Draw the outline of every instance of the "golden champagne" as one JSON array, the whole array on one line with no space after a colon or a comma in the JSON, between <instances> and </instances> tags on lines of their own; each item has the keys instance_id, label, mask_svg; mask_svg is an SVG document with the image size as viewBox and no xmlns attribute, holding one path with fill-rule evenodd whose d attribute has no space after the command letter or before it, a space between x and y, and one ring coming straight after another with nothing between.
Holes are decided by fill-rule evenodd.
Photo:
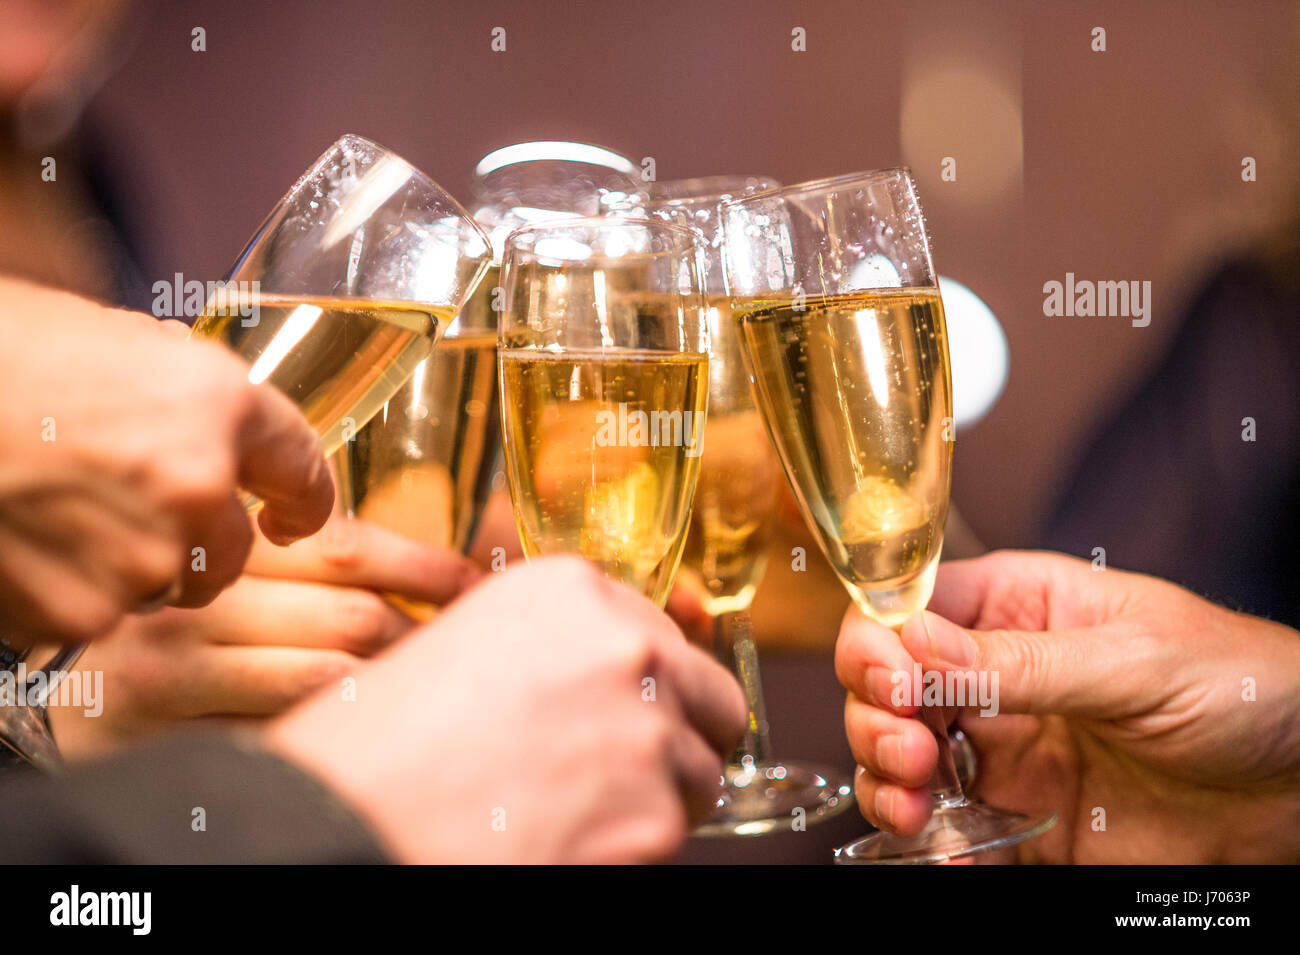
<instances>
[{"instance_id":1,"label":"golden champagne","mask_svg":"<svg viewBox=\"0 0 1300 955\"><path fill-rule=\"evenodd\" d=\"M625 350L548 352L542 349L505 349L499 355L505 460L522 545L526 556L567 553L578 554L598 565L608 576L628 584L663 605L680 558L698 469L708 392L706 355Z\"/></svg>"},{"instance_id":2,"label":"golden champagne","mask_svg":"<svg viewBox=\"0 0 1300 955\"><path fill-rule=\"evenodd\" d=\"M339 498L349 515L375 523L432 547L467 551L485 506L500 447L500 419L497 408L496 315L492 308L499 268L491 268L432 353L416 367L411 377L358 434L333 457ZM424 620L433 618L437 607L391 593L387 598L411 616Z\"/></svg>"},{"instance_id":3,"label":"golden champagne","mask_svg":"<svg viewBox=\"0 0 1300 955\"><path fill-rule=\"evenodd\" d=\"M444 339L415 370L411 378L337 457L343 484L339 492L354 515L435 547L465 550L487 495L499 440L499 418L496 412L496 337Z\"/></svg>"},{"instance_id":4,"label":"golden champagne","mask_svg":"<svg viewBox=\"0 0 1300 955\"><path fill-rule=\"evenodd\" d=\"M702 457L690 525L678 579L698 592L710 615L746 610L750 605L764 570L764 553L771 536L771 520L779 500L781 471L757 410L726 415L709 415L707 453Z\"/></svg>"},{"instance_id":5,"label":"golden champagne","mask_svg":"<svg viewBox=\"0 0 1300 955\"><path fill-rule=\"evenodd\" d=\"M356 299L259 294L255 299L216 297L196 322L190 334L220 341L250 363L249 380L255 383L268 382L292 398L321 438L326 455L333 453L348 436L367 423L410 376L417 365L427 357L441 330L455 313L452 309L402 302L386 302Z\"/></svg>"},{"instance_id":6,"label":"golden champagne","mask_svg":"<svg viewBox=\"0 0 1300 955\"><path fill-rule=\"evenodd\" d=\"M892 627L926 605L941 545L951 478L952 403L943 308L937 290L903 289L811 298L803 302L741 301L735 305L749 370L755 381L758 400L783 465L822 550L863 610Z\"/></svg>"},{"instance_id":7,"label":"golden champagne","mask_svg":"<svg viewBox=\"0 0 1300 955\"><path fill-rule=\"evenodd\" d=\"M701 460L694 507L677 581L697 594L707 612L714 616L747 610L764 572L764 552L771 535L773 517L779 501L781 476L779 464L755 405L728 299L711 301L709 311L713 357L709 366L710 394L708 450Z\"/></svg>"}]
</instances>

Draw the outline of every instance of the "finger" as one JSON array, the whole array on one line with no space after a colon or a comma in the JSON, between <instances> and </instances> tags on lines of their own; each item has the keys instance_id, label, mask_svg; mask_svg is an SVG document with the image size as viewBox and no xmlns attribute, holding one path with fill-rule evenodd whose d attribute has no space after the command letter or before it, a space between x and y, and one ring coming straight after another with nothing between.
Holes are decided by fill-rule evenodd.
<instances>
[{"instance_id":1,"label":"finger","mask_svg":"<svg viewBox=\"0 0 1300 955\"><path fill-rule=\"evenodd\" d=\"M258 518L263 533L273 542L284 543L309 535L319 529L331 514L334 498L333 480L325 463L319 439L298 410L286 396L270 387L256 387L237 434L240 486L260 498L265 505Z\"/></svg>"},{"instance_id":2,"label":"finger","mask_svg":"<svg viewBox=\"0 0 1300 955\"><path fill-rule=\"evenodd\" d=\"M1050 629L1057 626L1100 622L1110 615L1106 612L1118 595L1117 584L1125 575L1113 571L1101 576L1094 573L1086 561L1050 552L998 551L975 559L940 563L928 609L964 627L982 629L1005 628L1024 630Z\"/></svg>"},{"instance_id":3,"label":"finger","mask_svg":"<svg viewBox=\"0 0 1300 955\"><path fill-rule=\"evenodd\" d=\"M730 755L744 731L750 712L745 696L734 676L711 655L683 639L682 633L660 608L642 594L629 587L598 576L594 585L616 591L622 617L630 625L642 625L648 633L657 635L655 668L657 683L676 696L688 721L725 757Z\"/></svg>"},{"instance_id":4,"label":"finger","mask_svg":"<svg viewBox=\"0 0 1300 955\"><path fill-rule=\"evenodd\" d=\"M664 641L660 662L661 677L677 698L689 723L705 738L718 754L725 758L731 753L743 734L750 711L741 688L734 677L714 659L696 647L678 638Z\"/></svg>"},{"instance_id":5,"label":"finger","mask_svg":"<svg viewBox=\"0 0 1300 955\"><path fill-rule=\"evenodd\" d=\"M213 713L194 718L196 722L231 731L255 731L265 727L270 717L257 715L240 715L221 713Z\"/></svg>"},{"instance_id":6,"label":"finger","mask_svg":"<svg viewBox=\"0 0 1300 955\"><path fill-rule=\"evenodd\" d=\"M336 516L316 535L284 548L269 547L263 542L256 542L246 570L260 576L306 580L392 592L414 600L443 604L449 602L482 578L482 571L468 559L453 551L429 547L369 522Z\"/></svg>"},{"instance_id":7,"label":"finger","mask_svg":"<svg viewBox=\"0 0 1300 955\"><path fill-rule=\"evenodd\" d=\"M331 685L340 686L343 679L356 673L362 665L361 660L340 651L279 647L238 647L195 644L186 653L184 676L157 686L148 706L170 717L191 718L214 714L254 716L266 716L280 713L318 690Z\"/></svg>"},{"instance_id":8,"label":"finger","mask_svg":"<svg viewBox=\"0 0 1300 955\"><path fill-rule=\"evenodd\" d=\"M1133 701L1135 692L1130 674L1150 672L1140 660L1148 644L1131 624L1117 623L1112 625L1042 631L991 630L977 631L963 628L927 610L906 621L901 632L903 646L929 670L986 671L1001 712L1029 714L1057 714L1103 719L1122 714Z\"/></svg>"},{"instance_id":9,"label":"finger","mask_svg":"<svg viewBox=\"0 0 1300 955\"><path fill-rule=\"evenodd\" d=\"M181 576L182 591L174 605L178 607L205 607L225 588L239 577L251 548L254 535L243 506L233 497L196 531L197 535L185 559Z\"/></svg>"},{"instance_id":10,"label":"finger","mask_svg":"<svg viewBox=\"0 0 1300 955\"><path fill-rule=\"evenodd\" d=\"M852 606L845 615L835 649L836 675L842 685L861 700L902 715L913 715L917 710L912 689L915 662L904 647L896 632L868 618Z\"/></svg>"},{"instance_id":11,"label":"finger","mask_svg":"<svg viewBox=\"0 0 1300 955\"><path fill-rule=\"evenodd\" d=\"M704 650L712 650L713 634L713 619L708 613L700 596L687 587L677 584L670 591L664 610L674 620L690 642Z\"/></svg>"},{"instance_id":12,"label":"finger","mask_svg":"<svg viewBox=\"0 0 1300 955\"><path fill-rule=\"evenodd\" d=\"M234 645L272 645L319 649L340 650L359 657L370 657L397 641L415 626L415 622L374 591L308 582L245 576L215 600L202 615L193 615L194 624L201 625L204 638L210 643Z\"/></svg>"},{"instance_id":13,"label":"finger","mask_svg":"<svg viewBox=\"0 0 1300 955\"><path fill-rule=\"evenodd\" d=\"M855 794L860 812L872 825L903 837L915 836L923 829L931 814L934 802L931 795L923 790L905 788L896 784L878 779L859 766L855 778Z\"/></svg>"},{"instance_id":14,"label":"finger","mask_svg":"<svg viewBox=\"0 0 1300 955\"><path fill-rule=\"evenodd\" d=\"M845 726L848 740L856 762L881 780L912 788L923 787L933 774L938 762L938 746L932 733L918 720L897 716L870 705L849 693L845 708Z\"/></svg>"},{"instance_id":15,"label":"finger","mask_svg":"<svg viewBox=\"0 0 1300 955\"><path fill-rule=\"evenodd\" d=\"M672 743L672 759L691 829L701 823L714 812L721 789L721 779L725 766L724 761L704 738L689 729L685 729L675 736Z\"/></svg>"},{"instance_id":16,"label":"finger","mask_svg":"<svg viewBox=\"0 0 1300 955\"><path fill-rule=\"evenodd\" d=\"M93 487L53 486L34 493L31 508L7 508L0 516L0 587L11 598L4 602L10 628L25 635L62 641L90 639L104 634L127 611L176 582L181 567L181 550L172 526L141 514L137 505Z\"/></svg>"},{"instance_id":17,"label":"finger","mask_svg":"<svg viewBox=\"0 0 1300 955\"><path fill-rule=\"evenodd\" d=\"M5 534L0 539L0 605L6 609L4 638L15 646L30 646L40 642L80 642L104 636L118 621L127 609L128 603L116 589L107 590L81 567L68 562L64 556L30 544L27 540Z\"/></svg>"}]
</instances>

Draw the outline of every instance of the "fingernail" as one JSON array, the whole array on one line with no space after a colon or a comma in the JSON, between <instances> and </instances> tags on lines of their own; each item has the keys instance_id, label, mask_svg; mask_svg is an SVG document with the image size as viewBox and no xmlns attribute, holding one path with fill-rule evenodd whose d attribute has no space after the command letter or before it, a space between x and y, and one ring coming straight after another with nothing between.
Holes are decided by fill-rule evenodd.
<instances>
[{"instance_id":1,"label":"fingernail","mask_svg":"<svg viewBox=\"0 0 1300 955\"><path fill-rule=\"evenodd\" d=\"M880 786L875 793L875 807L877 818L881 821L887 823L892 821L893 790L885 786Z\"/></svg>"},{"instance_id":2,"label":"fingernail","mask_svg":"<svg viewBox=\"0 0 1300 955\"><path fill-rule=\"evenodd\" d=\"M880 738L876 745L876 756L878 765L883 772L896 776L901 774L903 758L903 738L901 734L891 734Z\"/></svg>"},{"instance_id":3,"label":"fingernail","mask_svg":"<svg viewBox=\"0 0 1300 955\"><path fill-rule=\"evenodd\" d=\"M970 667L975 663L977 652L976 644L965 631L940 616L926 611L922 617L931 653L936 659L961 668Z\"/></svg>"}]
</instances>

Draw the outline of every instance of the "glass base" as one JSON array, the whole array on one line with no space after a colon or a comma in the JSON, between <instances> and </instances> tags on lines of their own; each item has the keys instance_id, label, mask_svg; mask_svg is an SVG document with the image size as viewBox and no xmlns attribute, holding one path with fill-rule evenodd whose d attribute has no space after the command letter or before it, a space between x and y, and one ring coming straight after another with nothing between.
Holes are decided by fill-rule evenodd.
<instances>
[{"instance_id":1,"label":"glass base","mask_svg":"<svg viewBox=\"0 0 1300 955\"><path fill-rule=\"evenodd\" d=\"M1014 845L1044 833L1058 821L1055 813L1031 816L1022 813L964 801L955 805L936 808L925 828L916 836L903 838L884 831L877 832L835 849L835 864L934 864L950 862L981 853Z\"/></svg>"},{"instance_id":2,"label":"glass base","mask_svg":"<svg viewBox=\"0 0 1300 955\"><path fill-rule=\"evenodd\" d=\"M62 769L63 763L52 735L44 719L44 709L39 707L8 705L0 705L0 750L4 750L4 758L0 758L0 763L17 760L28 763L44 771L54 773Z\"/></svg>"},{"instance_id":3,"label":"glass base","mask_svg":"<svg viewBox=\"0 0 1300 955\"><path fill-rule=\"evenodd\" d=\"M714 814L691 834L698 836L746 836L759 835L779 829L795 829L831 818L854 804L852 788L846 777L831 770L806 764L783 762L755 763L727 766L723 792Z\"/></svg>"}]
</instances>

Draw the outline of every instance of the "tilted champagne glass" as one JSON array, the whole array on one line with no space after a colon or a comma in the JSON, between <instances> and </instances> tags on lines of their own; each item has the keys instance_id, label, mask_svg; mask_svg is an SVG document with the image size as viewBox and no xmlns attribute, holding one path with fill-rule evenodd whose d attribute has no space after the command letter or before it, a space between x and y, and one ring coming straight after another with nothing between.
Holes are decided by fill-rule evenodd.
<instances>
[{"instance_id":1,"label":"tilted champagne glass","mask_svg":"<svg viewBox=\"0 0 1300 955\"><path fill-rule=\"evenodd\" d=\"M933 590L950 490L953 441L950 366L943 311L914 183L907 170L895 169L830 178L732 200L722 207L728 277L745 360L755 383L759 405L803 514L820 547L860 610L894 630L926 605ZM947 861L1014 844L1042 833L1055 822L1055 815L1035 816L981 805L966 799L954 768L942 708L924 706L920 715L939 743L940 760L931 784L935 811L923 832L909 839L879 831L835 851L838 863L922 863Z\"/></svg>"},{"instance_id":2,"label":"tilted champagne glass","mask_svg":"<svg viewBox=\"0 0 1300 955\"><path fill-rule=\"evenodd\" d=\"M332 460L341 509L349 516L366 520L433 547L467 552L485 506L500 456L500 419L497 403L497 316L483 283L448 327L435 349L416 366L410 378L371 420L340 448ZM426 621L434 616L435 606L390 593L386 598L412 617Z\"/></svg>"},{"instance_id":3,"label":"tilted champagne glass","mask_svg":"<svg viewBox=\"0 0 1300 955\"><path fill-rule=\"evenodd\" d=\"M594 563L609 577L629 585L663 606L681 555L697 477L708 396L708 332L697 242L693 232L663 221L620 218L576 218L539 224L513 232L506 242L503 263L504 310L500 321L499 352L504 455L517 526L526 558L575 553Z\"/></svg>"},{"instance_id":4,"label":"tilted champagne glass","mask_svg":"<svg viewBox=\"0 0 1300 955\"><path fill-rule=\"evenodd\" d=\"M654 184L650 199L639 204L646 215L675 222L696 232L705 253L704 277L710 332L708 443L703 455L687 541L677 583L694 591L713 620L715 653L732 671L745 690L749 711L747 730L725 773L723 791L716 813L696 831L696 835L754 835L792 824L797 817L809 822L825 819L853 804L849 779L829 769L771 758L769 729L749 609L765 569L764 560L781 494L781 469L756 407L726 289L719 210L720 202L778 186L774 180L762 177L716 176Z\"/></svg>"},{"instance_id":5,"label":"tilted champagne glass","mask_svg":"<svg viewBox=\"0 0 1300 955\"><path fill-rule=\"evenodd\" d=\"M292 398L320 436L327 456L370 420L409 378L482 279L492 260L488 238L453 197L409 163L377 144L355 135L344 135L328 149L281 200L256 233L192 330L192 335L220 340L250 363L249 381L270 383Z\"/></svg>"},{"instance_id":6,"label":"tilted champagne glass","mask_svg":"<svg viewBox=\"0 0 1300 955\"><path fill-rule=\"evenodd\" d=\"M421 172L385 148L358 136L344 135L327 150L280 201L254 235L224 282L215 288L190 334L220 340L248 361L250 382L268 382L290 396L320 435L327 455L375 414L412 373L478 283L491 260L487 238L455 200ZM0 748L45 769L58 767L57 749L45 719L45 702L86 646L62 649L30 683L26 706L0 707ZM0 668L16 672L25 658L0 644ZM250 511L261 503L246 496Z\"/></svg>"}]
</instances>

